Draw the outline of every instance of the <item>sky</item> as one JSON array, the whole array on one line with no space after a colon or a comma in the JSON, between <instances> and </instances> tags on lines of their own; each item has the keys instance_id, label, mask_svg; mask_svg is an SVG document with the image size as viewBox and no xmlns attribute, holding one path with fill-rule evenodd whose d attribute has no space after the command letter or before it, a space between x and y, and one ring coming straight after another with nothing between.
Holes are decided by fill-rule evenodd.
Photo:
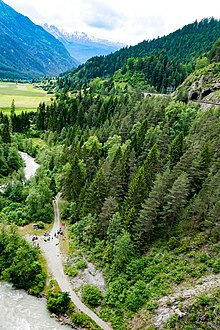
<instances>
[{"instance_id":1,"label":"sky","mask_svg":"<svg viewBox=\"0 0 220 330\"><path fill-rule=\"evenodd\" d=\"M27 16L36 24L48 23L50 25L54 25L68 32L72 32L76 31L83 32L96 37L113 41L121 42L128 45L134 45L145 40L149 40L166 35L196 20L200 20L206 17L214 17L220 20L220 0L214 0L205 1L197 0L185 0L183 1L173 0L78 0L2 0L6 3L22 14Z\"/></svg>"}]
</instances>

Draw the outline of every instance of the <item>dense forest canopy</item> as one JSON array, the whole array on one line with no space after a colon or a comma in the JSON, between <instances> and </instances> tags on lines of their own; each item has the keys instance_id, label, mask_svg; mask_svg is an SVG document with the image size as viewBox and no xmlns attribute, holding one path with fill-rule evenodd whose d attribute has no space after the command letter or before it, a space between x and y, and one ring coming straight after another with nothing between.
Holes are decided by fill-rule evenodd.
<instances>
[{"instance_id":1,"label":"dense forest canopy","mask_svg":"<svg viewBox=\"0 0 220 330\"><path fill-rule=\"evenodd\" d=\"M175 88L185 79L186 75L194 69L196 59L209 51L214 43L220 36L220 22L213 18L207 18L200 21L196 21L166 36L151 40L144 41L135 46L127 47L107 56L94 57L88 60L85 64L70 72L60 76L58 83L59 87L72 90L87 86L91 80L97 77L104 78L108 78L117 73L117 79L120 72L120 79L129 83L131 82L131 76L136 87L140 87L140 78L142 82L141 88L145 88L151 85L159 91L166 91L167 87L171 86ZM133 66L131 58L135 64Z\"/></svg>"}]
</instances>

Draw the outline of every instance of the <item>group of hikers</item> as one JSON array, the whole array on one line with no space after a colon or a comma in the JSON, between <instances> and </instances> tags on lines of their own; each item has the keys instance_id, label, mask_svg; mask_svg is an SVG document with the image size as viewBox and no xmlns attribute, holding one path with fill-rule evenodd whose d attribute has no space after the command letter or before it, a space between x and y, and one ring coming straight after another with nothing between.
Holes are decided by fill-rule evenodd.
<instances>
[{"instance_id":1,"label":"group of hikers","mask_svg":"<svg viewBox=\"0 0 220 330\"><path fill-rule=\"evenodd\" d=\"M60 226L59 230L57 230L54 234L53 236L50 232L45 232L43 236L44 236L44 242L48 242L49 241L54 239L52 238L57 238L58 240L61 236L64 240L64 229L63 231L61 227ZM38 237L37 235L33 235L32 240L32 242L33 246L40 247L38 242L35 241L38 241ZM56 245L59 244L58 242Z\"/></svg>"}]
</instances>

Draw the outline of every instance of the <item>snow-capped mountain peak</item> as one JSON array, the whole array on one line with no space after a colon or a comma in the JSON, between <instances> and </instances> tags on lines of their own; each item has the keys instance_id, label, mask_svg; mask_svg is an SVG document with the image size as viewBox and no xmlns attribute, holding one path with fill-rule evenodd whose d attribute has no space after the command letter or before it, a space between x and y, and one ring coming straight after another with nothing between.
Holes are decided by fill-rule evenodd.
<instances>
[{"instance_id":1,"label":"snow-capped mountain peak","mask_svg":"<svg viewBox=\"0 0 220 330\"><path fill-rule=\"evenodd\" d=\"M110 41L92 36L90 36L84 32L75 31L73 32L68 32L62 29L58 29L57 27L53 25L43 24L42 26L44 29L62 42L73 57L77 59L81 62L85 62L88 59L94 56L104 55L108 55L110 53L114 52L119 49L126 46L125 44Z\"/></svg>"}]
</instances>

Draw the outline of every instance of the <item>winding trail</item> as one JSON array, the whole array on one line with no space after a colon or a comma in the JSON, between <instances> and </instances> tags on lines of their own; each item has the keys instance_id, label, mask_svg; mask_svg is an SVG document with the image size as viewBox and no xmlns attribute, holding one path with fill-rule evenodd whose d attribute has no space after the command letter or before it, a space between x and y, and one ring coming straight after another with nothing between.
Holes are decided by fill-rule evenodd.
<instances>
[{"instance_id":1,"label":"winding trail","mask_svg":"<svg viewBox=\"0 0 220 330\"><path fill-rule=\"evenodd\" d=\"M43 237L41 240L40 246L44 253L47 262L48 268L55 279L58 283L62 291L66 291L69 292L72 301L78 309L88 315L92 320L96 322L96 324L104 330L113 330L106 322L101 319L91 310L84 304L82 302L73 290L68 278L64 273L61 253L59 243L59 238L54 237L49 241L45 242ZM61 226L60 221L59 202L61 194L59 192L54 200L54 224L51 232L53 236Z\"/></svg>"}]
</instances>

